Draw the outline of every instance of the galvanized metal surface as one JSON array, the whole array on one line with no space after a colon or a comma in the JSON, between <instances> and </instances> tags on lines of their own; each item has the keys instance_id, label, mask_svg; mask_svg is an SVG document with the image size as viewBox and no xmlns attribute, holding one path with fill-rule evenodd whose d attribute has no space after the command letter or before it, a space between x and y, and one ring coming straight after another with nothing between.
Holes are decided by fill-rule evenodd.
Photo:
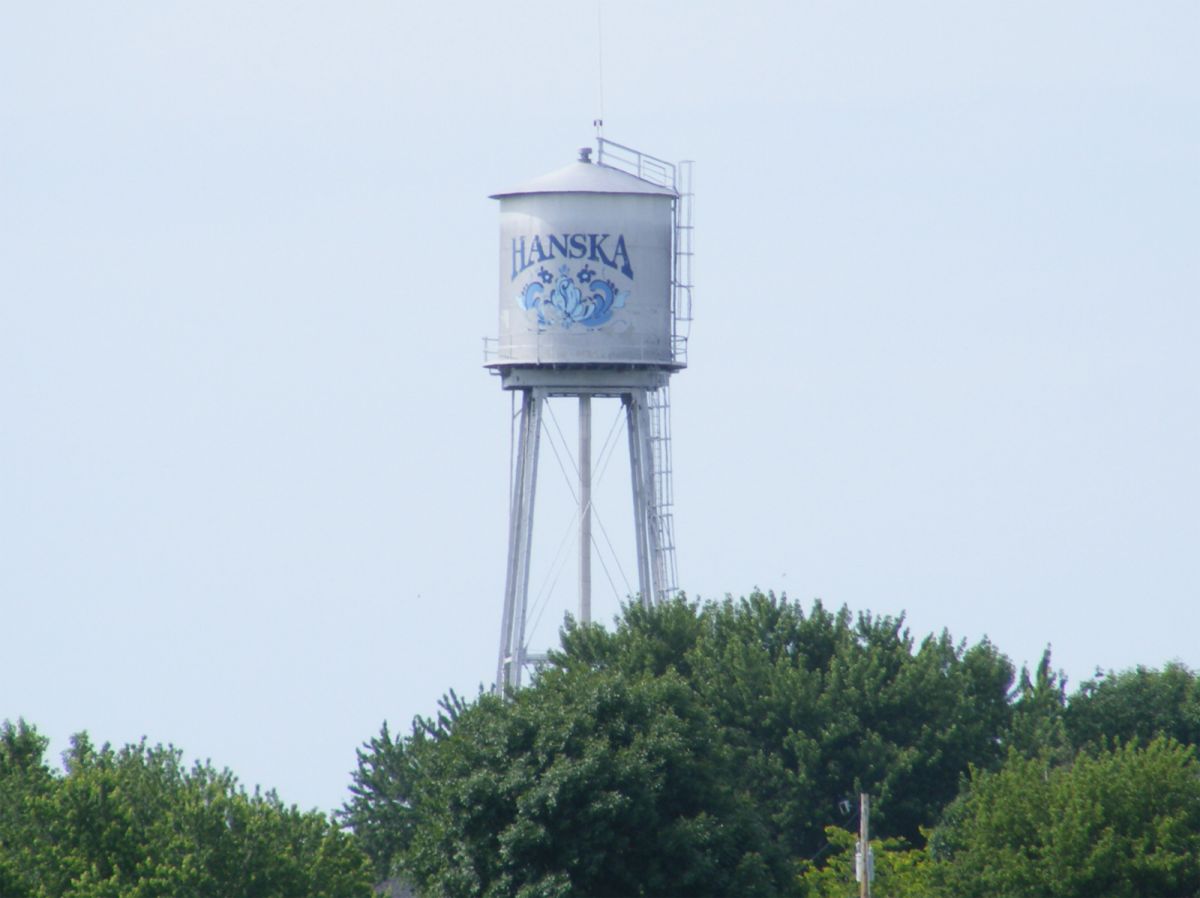
<instances>
[{"instance_id":1,"label":"galvanized metal surface","mask_svg":"<svg viewBox=\"0 0 1200 898\"><path fill-rule=\"evenodd\" d=\"M687 160L674 164L634 149L600 137L598 141L599 156L597 165L622 171L639 179L670 188L676 197L673 207L672 332L672 358L678 368L686 367L688 343L692 318L692 264L694 256L694 220L693 161Z\"/></svg>"},{"instance_id":2,"label":"galvanized metal surface","mask_svg":"<svg viewBox=\"0 0 1200 898\"><path fill-rule=\"evenodd\" d=\"M485 343L485 364L500 376L503 388L521 393L520 422L514 448L508 558L496 691L520 687L523 669L534 660L525 641L538 454L545 402L556 396L579 397L579 610L582 621L590 619L591 506L591 399L618 396L623 405L628 441L640 602L650 606L677 591L671 475L669 375L685 365L691 314L692 215L690 162L675 166L601 138L599 165L582 161L500 194L501 219L499 336Z\"/></svg>"},{"instance_id":3,"label":"galvanized metal surface","mask_svg":"<svg viewBox=\"0 0 1200 898\"><path fill-rule=\"evenodd\" d=\"M671 184L656 183L607 165L588 163L579 161L549 173L532 179L516 187L490 195L493 199L532 194L563 193L589 193L666 196L673 197L676 192Z\"/></svg>"},{"instance_id":4,"label":"galvanized metal surface","mask_svg":"<svg viewBox=\"0 0 1200 898\"><path fill-rule=\"evenodd\" d=\"M673 483L669 385L665 384L656 390L647 393L649 423L648 428L652 465L652 489L650 519L656 538L652 556L654 567L654 593L659 600L678 593L677 571L673 522Z\"/></svg>"},{"instance_id":5,"label":"galvanized metal surface","mask_svg":"<svg viewBox=\"0 0 1200 898\"><path fill-rule=\"evenodd\" d=\"M692 267L694 256L694 222L693 163L689 159L679 163L676 176L678 197L674 205L674 232L672 289L673 293L673 357L681 368L687 363L687 350L693 316L693 280Z\"/></svg>"},{"instance_id":6,"label":"galvanized metal surface","mask_svg":"<svg viewBox=\"0 0 1200 898\"><path fill-rule=\"evenodd\" d=\"M518 443L514 467L510 512L508 561L501 629L501 639L495 689L501 691L518 688L525 663L525 633L537 465L543 403L545 398L541 390L529 389L523 393Z\"/></svg>"},{"instance_id":7,"label":"galvanized metal surface","mask_svg":"<svg viewBox=\"0 0 1200 898\"><path fill-rule=\"evenodd\" d=\"M633 389L657 389L668 382L669 371L652 368L631 367L623 368L560 366L516 367L499 371L502 388L506 390L516 390L534 387L544 388L548 395L577 396L586 393L593 396L620 396Z\"/></svg>"},{"instance_id":8,"label":"galvanized metal surface","mask_svg":"<svg viewBox=\"0 0 1200 898\"><path fill-rule=\"evenodd\" d=\"M652 605L658 598L654 574L657 549L657 531L653 517L653 455L651 451L647 391L634 391L624 397L630 449L630 470L636 534L639 587L639 597L643 605Z\"/></svg>"},{"instance_id":9,"label":"galvanized metal surface","mask_svg":"<svg viewBox=\"0 0 1200 898\"><path fill-rule=\"evenodd\" d=\"M676 186L676 166L672 163L652 156L634 148L623 145L614 141L598 137L598 165L625 172L639 179L673 191Z\"/></svg>"},{"instance_id":10,"label":"galvanized metal surface","mask_svg":"<svg viewBox=\"0 0 1200 898\"><path fill-rule=\"evenodd\" d=\"M507 569L496 682L497 693L520 687L525 668L536 659L528 652L526 626L529 602L529 582L538 460L544 407L552 395L543 388L526 388L521 391L521 409L513 462ZM649 390L634 387L618 392L624 409L628 438L638 574L638 598L646 607L669 596L673 589L660 547L663 532L656 499L655 451ZM581 449L590 453L590 401L594 395L585 390L564 394L579 396ZM581 568L585 551L590 552L591 534L580 540ZM581 575L581 619L590 618L590 608L585 606ZM581 510L591 501L581 489ZM591 480L580 467L580 486ZM585 602L590 605L590 584Z\"/></svg>"},{"instance_id":11,"label":"galvanized metal surface","mask_svg":"<svg viewBox=\"0 0 1200 898\"><path fill-rule=\"evenodd\" d=\"M592 517L591 494L592 481L591 462L591 431L592 425L591 404L592 396L586 394L579 396L579 448L578 455L580 524L579 535L579 619L581 623L591 623L591 591Z\"/></svg>"},{"instance_id":12,"label":"galvanized metal surface","mask_svg":"<svg viewBox=\"0 0 1200 898\"><path fill-rule=\"evenodd\" d=\"M524 194L501 197L498 272L499 309L497 355L488 365L600 364L673 365L672 296L673 194L554 193Z\"/></svg>"}]
</instances>

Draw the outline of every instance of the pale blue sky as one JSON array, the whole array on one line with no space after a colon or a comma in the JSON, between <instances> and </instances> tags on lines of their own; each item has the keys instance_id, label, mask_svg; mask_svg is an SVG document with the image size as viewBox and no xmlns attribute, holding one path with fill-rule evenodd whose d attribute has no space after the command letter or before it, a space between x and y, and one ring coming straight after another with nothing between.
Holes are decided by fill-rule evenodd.
<instances>
[{"instance_id":1,"label":"pale blue sky","mask_svg":"<svg viewBox=\"0 0 1200 898\"><path fill-rule=\"evenodd\" d=\"M307 807L341 804L357 746L386 718L402 729L450 686L468 694L494 674L505 552L509 400L481 367L481 336L496 332L496 207L487 194L568 163L591 138L598 102L595 4L76 3L8 3L0 14L0 717L26 716L56 741L86 727L100 741L171 741ZM696 159L697 293L690 368L673 385L680 585L705 598L766 587L859 610L908 615L914 631L990 638L1017 662L1035 662L1047 642L1075 684L1099 667L1200 661L1200 474L1200 262L1200 8L1191 3L638 3L603 0L603 101L607 136L670 159ZM567 526L553 456L544 455L537 548L548 560ZM619 461L597 491L603 519L619 547L627 529ZM546 633L572 600L569 566L547 604ZM610 617L617 603L598 568L597 614ZM616 412L596 409L598 440Z\"/></svg>"}]
</instances>

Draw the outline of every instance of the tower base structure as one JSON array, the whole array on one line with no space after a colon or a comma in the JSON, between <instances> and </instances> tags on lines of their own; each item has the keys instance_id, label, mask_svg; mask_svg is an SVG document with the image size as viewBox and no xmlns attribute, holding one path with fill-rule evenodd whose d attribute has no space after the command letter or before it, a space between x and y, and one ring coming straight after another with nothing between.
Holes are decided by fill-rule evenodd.
<instances>
[{"instance_id":1,"label":"tower base structure","mask_svg":"<svg viewBox=\"0 0 1200 898\"><path fill-rule=\"evenodd\" d=\"M586 622L590 614L590 459L590 407L593 398L619 398L624 408L628 441L640 603L648 606L670 596L674 589L674 550L669 506L669 470L665 470L668 408L665 398L671 368L562 366L558 367L498 367L504 389L521 393L519 424L514 439L512 490L510 506L507 569L495 690L501 694L520 687L524 668L534 661L526 647L526 622L539 446L545 405L550 398L573 397L580 399L580 500L581 530L580 561L580 618Z\"/></svg>"}]
</instances>

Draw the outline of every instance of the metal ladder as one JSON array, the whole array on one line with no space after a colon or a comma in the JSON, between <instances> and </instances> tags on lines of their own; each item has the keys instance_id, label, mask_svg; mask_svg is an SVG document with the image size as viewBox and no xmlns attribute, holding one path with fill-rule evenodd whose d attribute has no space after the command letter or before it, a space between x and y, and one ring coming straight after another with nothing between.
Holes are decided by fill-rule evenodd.
<instances>
[{"instance_id":1,"label":"metal ladder","mask_svg":"<svg viewBox=\"0 0 1200 898\"><path fill-rule=\"evenodd\" d=\"M599 137L598 164L614 168L675 191L676 197L673 203L673 249L671 323L671 360L681 367L686 366L692 314L693 211L692 160L684 160L677 165ZM647 394L652 471L651 524L656 536L653 564L654 594L660 600L674 596L678 590L673 518L673 500L669 386L665 385Z\"/></svg>"},{"instance_id":2,"label":"metal ladder","mask_svg":"<svg viewBox=\"0 0 1200 898\"><path fill-rule=\"evenodd\" d=\"M688 159L679 163L675 171L673 187L678 195L674 205L674 232L672 290L673 295L672 322L672 356L677 363L687 364L687 347L693 315L692 310L692 263L694 255L694 243L693 206L694 194L692 185L693 163Z\"/></svg>"},{"instance_id":3,"label":"metal ladder","mask_svg":"<svg viewBox=\"0 0 1200 898\"><path fill-rule=\"evenodd\" d=\"M652 459L652 507L650 511L651 523L656 535L653 577L655 596L659 601L673 597L678 592L676 558L673 525L673 499L669 391L669 386L665 385L647 393L650 450Z\"/></svg>"},{"instance_id":4,"label":"metal ladder","mask_svg":"<svg viewBox=\"0 0 1200 898\"><path fill-rule=\"evenodd\" d=\"M673 204L673 241L671 349L672 360L682 367L687 363L687 347L692 319L692 261L694 256L693 193L693 161L687 160L674 164L600 137L597 164L623 171L660 186L672 188L676 195Z\"/></svg>"}]
</instances>

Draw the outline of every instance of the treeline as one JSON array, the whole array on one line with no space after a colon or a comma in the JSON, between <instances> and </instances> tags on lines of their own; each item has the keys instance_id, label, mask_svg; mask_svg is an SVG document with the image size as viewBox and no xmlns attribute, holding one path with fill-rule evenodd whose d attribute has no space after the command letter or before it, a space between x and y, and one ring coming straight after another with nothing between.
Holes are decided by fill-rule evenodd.
<instances>
[{"instance_id":1,"label":"treeline","mask_svg":"<svg viewBox=\"0 0 1200 898\"><path fill-rule=\"evenodd\" d=\"M110 745L95 747L84 733L73 737L62 773L51 768L44 757L48 740L23 721L0 724L0 898L298 898L347 898L371 895L372 872L354 837L320 814L285 806L273 792L248 794L228 770L217 770L207 763L185 767L178 749L137 743L115 751Z\"/></svg>"},{"instance_id":2,"label":"treeline","mask_svg":"<svg viewBox=\"0 0 1200 898\"><path fill-rule=\"evenodd\" d=\"M859 792L871 794L877 896L1200 896L1200 680L1182 664L1096 676L1069 695L1047 652L1035 670L1019 670L987 640L969 646L945 633L914 640L902 619L803 606L767 593L746 599L627 608L613 628L567 623L560 644L530 686L502 699L483 692L466 702L451 692L434 718L417 718L406 734L383 729L360 748L348 802L335 819L287 806L273 793L246 793L232 773L204 764L185 766L178 749L139 743L116 749L76 736L60 770L46 760L47 739L22 721L0 725L0 898L82 898L366 896L382 880L400 880L428 896L792 895L819 898L851 895Z\"/></svg>"},{"instance_id":3,"label":"treeline","mask_svg":"<svg viewBox=\"0 0 1200 898\"><path fill-rule=\"evenodd\" d=\"M754 895L844 896L855 892L852 871L858 793L871 794L877 896L1157 896L1200 895L1200 684L1182 664L1095 678L1069 696L1047 653L1035 671L1019 671L988 641L968 646L944 633L915 641L900 619L802 606L767 593L700 606L681 600L650 609L628 607L615 629L570 625L533 685L503 700L484 694L467 703L450 694L436 719L418 719L407 736L384 730L363 746L344 820L357 833L379 876L399 876L427 896Z\"/></svg>"}]
</instances>

